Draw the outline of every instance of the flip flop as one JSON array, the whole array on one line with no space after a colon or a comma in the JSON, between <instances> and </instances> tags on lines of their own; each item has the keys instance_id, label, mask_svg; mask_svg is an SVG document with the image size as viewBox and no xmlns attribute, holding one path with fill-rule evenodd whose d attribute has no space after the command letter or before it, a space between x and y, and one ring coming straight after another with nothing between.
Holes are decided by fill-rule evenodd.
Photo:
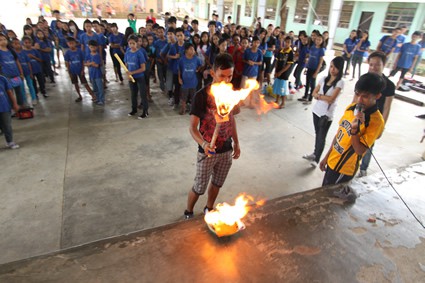
<instances>
[{"instance_id":1,"label":"flip flop","mask_svg":"<svg viewBox=\"0 0 425 283\"><path fill-rule=\"evenodd\" d=\"M75 102L81 102L82 100L82 98L80 97L76 99Z\"/></svg>"}]
</instances>

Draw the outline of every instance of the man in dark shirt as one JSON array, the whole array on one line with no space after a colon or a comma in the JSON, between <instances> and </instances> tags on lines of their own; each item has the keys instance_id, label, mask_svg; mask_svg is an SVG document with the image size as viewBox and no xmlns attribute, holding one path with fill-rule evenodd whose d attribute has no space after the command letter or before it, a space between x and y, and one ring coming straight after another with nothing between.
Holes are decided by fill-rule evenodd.
<instances>
[{"instance_id":1,"label":"man in dark shirt","mask_svg":"<svg viewBox=\"0 0 425 283\"><path fill-rule=\"evenodd\" d=\"M232 159L238 159L240 155L240 151L235 118L234 120L233 110L229 115L229 121L221 123L220 130L214 147L210 144L212 139L216 124L215 116L217 109L214 98L210 92L210 85L196 92L191 108L190 129L191 135L198 145L197 162L197 167L194 185L189 192L188 197L187 207L184 213L184 218L188 219L193 217L193 209L200 195L204 194L211 177L213 177L209 185L207 203L204 209L204 213L212 210L216 199L220 189L223 185L232 164ZM228 53L217 55L211 74L214 83L224 82L229 83L232 79L234 65L232 58Z\"/></svg>"},{"instance_id":2,"label":"man in dark shirt","mask_svg":"<svg viewBox=\"0 0 425 283\"><path fill-rule=\"evenodd\" d=\"M368 58L369 70L370 73L375 73L383 77L386 83L386 86L382 93L381 97L376 102L377 106L383 117L385 124L386 124L388 119L391 107L392 102L395 94L395 87L394 83L389 80L383 73L384 68L386 63L387 57L385 53L381 51L377 51L370 54ZM370 150L368 150L362 159L362 162L360 168L359 177L367 176L367 171L371 158L372 154L372 150L374 145L370 145Z\"/></svg>"}]
</instances>

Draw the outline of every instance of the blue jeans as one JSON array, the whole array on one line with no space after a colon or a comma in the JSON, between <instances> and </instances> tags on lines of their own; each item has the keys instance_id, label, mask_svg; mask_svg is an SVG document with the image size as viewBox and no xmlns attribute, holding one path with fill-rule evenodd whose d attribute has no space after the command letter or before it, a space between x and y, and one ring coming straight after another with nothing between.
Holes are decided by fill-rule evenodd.
<instances>
[{"instance_id":1,"label":"blue jeans","mask_svg":"<svg viewBox=\"0 0 425 283\"><path fill-rule=\"evenodd\" d=\"M316 70L314 69L307 69L306 80L305 93L304 98L308 98L308 101L312 101L312 94L316 86L316 78L313 78L313 76Z\"/></svg>"},{"instance_id":2,"label":"blue jeans","mask_svg":"<svg viewBox=\"0 0 425 283\"><path fill-rule=\"evenodd\" d=\"M94 91L96 95L97 101L103 103L105 102L104 97L103 80L102 78L96 78L90 80L93 86L93 91Z\"/></svg>"},{"instance_id":3,"label":"blue jeans","mask_svg":"<svg viewBox=\"0 0 425 283\"><path fill-rule=\"evenodd\" d=\"M28 76L25 76L26 83L30 92L31 98L33 101L36 100L36 92L35 92L33 80L31 79L30 75L26 75Z\"/></svg>"},{"instance_id":4,"label":"blue jeans","mask_svg":"<svg viewBox=\"0 0 425 283\"><path fill-rule=\"evenodd\" d=\"M362 170L366 171L368 169L370 162L372 154L372 149L373 151L374 143L366 152L362 159L362 162L360 166L360 170Z\"/></svg>"},{"instance_id":5,"label":"blue jeans","mask_svg":"<svg viewBox=\"0 0 425 283\"><path fill-rule=\"evenodd\" d=\"M143 105L143 112L146 113L148 112L148 103L146 89L146 83L144 75L143 77L135 78L134 77L135 83L129 80L129 85L131 93L132 110L133 112L137 112L137 105L138 107L137 98L139 92L141 98L141 102Z\"/></svg>"}]
</instances>

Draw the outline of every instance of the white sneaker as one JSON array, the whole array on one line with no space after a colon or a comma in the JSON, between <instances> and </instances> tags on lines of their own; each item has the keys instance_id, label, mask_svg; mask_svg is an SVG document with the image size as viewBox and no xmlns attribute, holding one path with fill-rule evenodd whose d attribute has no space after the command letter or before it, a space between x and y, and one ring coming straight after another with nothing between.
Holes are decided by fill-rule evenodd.
<instances>
[{"instance_id":1,"label":"white sneaker","mask_svg":"<svg viewBox=\"0 0 425 283\"><path fill-rule=\"evenodd\" d=\"M366 176L367 176L367 171L365 170L360 170L359 174L358 175L359 178Z\"/></svg>"},{"instance_id":2,"label":"white sneaker","mask_svg":"<svg viewBox=\"0 0 425 283\"><path fill-rule=\"evenodd\" d=\"M174 99L172 96L170 99L169 97L168 105L173 106L174 104Z\"/></svg>"},{"instance_id":3,"label":"white sneaker","mask_svg":"<svg viewBox=\"0 0 425 283\"><path fill-rule=\"evenodd\" d=\"M301 157L310 161L314 161L316 157L314 153L310 154L306 154Z\"/></svg>"},{"instance_id":4,"label":"white sneaker","mask_svg":"<svg viewBox=\"0 0 425 283\"><path fill-rule=\"evenodd\" d=\"M310 165L314 168L315 168L319 165L318 164L317 162L313 160L313 161L310 162Z\"/></svg>"},{"instance_id":5,"label":"white sneaker","mask_svg":"<svg viewBox=\"0 0 425 283\"><path fill-rule=\"evenodd\" d=\"M14 142L9 142L11 143L7 143L6 146L11 149L18 149L20 146Z\"/></svg>"}]
</instances>

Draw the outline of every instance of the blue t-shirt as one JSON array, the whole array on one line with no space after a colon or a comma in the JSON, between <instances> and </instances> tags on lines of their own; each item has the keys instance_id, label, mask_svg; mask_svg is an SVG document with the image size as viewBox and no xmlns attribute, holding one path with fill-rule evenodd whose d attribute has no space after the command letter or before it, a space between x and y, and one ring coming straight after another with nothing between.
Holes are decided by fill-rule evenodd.
<instances>
[{"instance_id":1,"label":"blue t-shirt","mask_svg":"<svg viewBox=\"0 0 425 283\"><path fill-rule=\"evenodd\" d=\"M37 74L42 72L42 69L40 64L41 63L36 60L32 58L29 58L33 74ZM22 52L28 55L30 54L40 59L41 59L41 56L38 50L32 49L30 50L23 50Z\"/></svg>"},{"instance_id":2,"label":"blue t-shirt","mask_svg":"<svg viewBox=\"0 0 425 283\"><path fill-rule=\"evenodd\" d=\"M62 30L60 30L56 33L59 41L59 46L63 48L69 48L67 44L66 37L68 36L65 34L63 34Z\"/></svg>"},{"instance_id":3,"label":"blue t-shirt","mask_svg":"<svg viewBox=\"0 0 425 283\"><path fill-rule=\"evenodd\" d=\"M89 69L89 76L90 80L101 78L103 77L101 70L102 59L98 53L94 54L89 53L86 58L87 62L93 62L99 65L96 67L90 66Z\"/></svg>"},{"instance_id":4,"label":"blue t-shirt","mask_svg":"<svg viewBox=\"0 0 425 283\"><path fill-rule=\"evenodd\" d=\"M263 55L260 49L253 53L249 47L244 53L243 57L245 61L252 60L250 61L258 62L262 62L263 60ZM259 66L260 65L254 65L252 66L246 63L244 65L243 72L243 76L247 76L249 78L253 78L258 76Z\"/></svg>"},{"instance_id":5,"label":"blue t-shirt","mask_svg":"<svg viewBox=\"0 0 425 283\"><path fill-rule=\"evenodd\" d=\"M180 54L180 58L183 57L184 53L184 44L183 46L179 46L178 43L174 43L176 44L171 45L169 50L168 55L175 56L176 54ZM168 62L168 69L169 69L173 71L173 74L178 74L178 63L179 59L170 59L169 57Z\"/></svg>"},{"instance_id":6,"label":"blue t-shirt","mask_svg":"<svg viewBox=\"0 0 425 283\"><path fill-rule=\"evenodd\" d=\"M0 50L0 63L2 74L9 78L20 76L20 73L14 57L11 51L6 51Z\"/></svg>"},{"instance_id":7,"label":"blue t-shirt","mask_svg":"<svg viewBox=\"0 0 425 283\"><path fill-rule=\"evenodd\" d=\"M118 44L121 46L124 39L124 34L120 33L116 34L118 35L110 34L108 38L109 42L109 44ZM117 54L122 55L121 48L114 48L110 47L111 53L114 54L119 53Z\"/></svg>"},{"instance_id":8,"label":"blue t-shirt","mask_svg":"<svg viewBox=\"0 0 425 283\"><path fill-rule=\"evenodd\" d=\"M393 48L396 47L397 43L397 39L395 37L395 39L388 35L385 35L387 36L383 36L380 40L381 44L381 50L385 53L387 54L390 53Z\"/></svg>"},{"instance_id":9,"label":"blue t-shirt","mask_svg":"<svg viewBox=\"0 0 425 283\"><path fill-rule=\"evenodd\" d=\"M276 38L274 36L270 36L266 43L266 47L267 45L266 52L263 56L268 58L272 57L273 53L273 51L267 50L267 47L268 48L272 47L274 45L276 49Z\"/></svg>"},{"instance_id":10,"label":"blue t-shirt","mask_svg":"<svg viewBox=\"0 0 425 283\"><path fill-rule=\"evenodd\" d=\"M411 68L415 58L415 56L420 54L421 45L417 44L413 44L409 42L404 44L403 45L400 50L400 57L398 61L397 62L397 67L408 69Z\"/></svg>"},{"instance_id":11,"label":"blue t-shirt","mask_svg":"<svg viewBox=\"0 0 425 283\"><path fill-rule=\"evenodd\" d=\"M303 45L300 41L300 44L298 46L298 63L301 67L305 67L305 60L309 51L309 45L307 44Z\"/></svg>"},{"instance_id":12,"label":"blue t-shirt","mask_svg":"<svg viewBox=\"0 0 425 283\"><path fill-rule=\"evenodd\" d=\"M11 106L9 100L8 93L7 95L7 90L11 90L13 88L12 87L8 79L5 77L1 75L0 76L0 113L9 112L11 111Z\"/></svg>"},{"instance_id":13,"label":"blue t-shirt","mask_svg":"<svg viewBox=\"0 0 425 283\"><path fill-rule=\"evenodd\" d=\"M367 52L362 50L367 50L370 46L371 45L369 40L366 40L361 43L360 47L355 50L354 53L356 55L364 57L362 56L366 55L364 54Z\"/></svg>"},{"instance_id":14,"label":"blue t-shirt","mask_svg":"<svg viewBox=\"0 0 425 283\"><path fill-rule=\"evenodd\" d=\"M37 38L36 41L39 45L41 50L42 49L51 48L53 47L50 41L46 40L44 40L42 41ZM52 52L46 52L39 50L39 51L41 55L41 59L44 61L50 61L50 53Z\"/></svg>"},{"instance_id":15,"label":"blue t-shirt","mask_svg":"<svg viewBox=\"0 0 425 283\"><path fill-rule=\"evenodd\" d=\"M422 57L422 52L423 54L422 49L424 49L425 47L425 40L421 41L418 42L418 43L421 47L420 53L419 56ZM421 58L418 58L419 61Z\"/></svg>"},{"instance_id":16,"label":"blue t-shirt","mask_svg":"<svg viewBox=\"0 0 425 283\"><path fill-rule=\"evenodd\" d=\"M183 83L182 88L185 89L193 88L194 89L196 88L198 83L196 74L196 70L201 66L201 62L199 58L196 56L192 57L194 58L189 59L185 56L183 56L179 61L178 66L179 64L179 69Z\"/></svg>"},{"instance_id":17,"label":"blue t-shirt","mask_svg":"<svg viewBox=\"0 0 425 283\"><path fill-rule=\"evenodd\" d=\"M99 38L98 42L99 44L102 48L103 49L102 56L103 61L106 61L106 51L107 43L107 39L103 33L99 33L101 34L98 34L98 38Z\"/></svg>"},{"instance_id":18,"label":"blue t-shirt","mask_svg":"<svg viewBox=\"0 0 425 283\"><path fill-rule=\"evenodd\" d=\"M31 75L30 68L29 69L30 60L27 55L23 52L21 51L20 53L16 52L17 56L22 68L24 76L26 76Z\"/></svg>"},{"instance_id":19,"label":"blue t-shirt","mask_svg":"<svg viewBox=\"0 0 425 283\"><path fill-rule=\"evenodd\" d=\"M324 56L325 54L325 48L318 48L314 45L312 45L309 50L309 57L307 65L307 68L311 70L316 70L318 67L320 60L320 58Z\"/></svg>"},{"instance_id":20,"label":"blue t-shirt","mask_svg":"<svg viewBox=\"0 0 425 283\"><path fill-rule=\"evenodd\" d=\"M397 44L404 44L404 43L406 39L405 35L404 35L400 34L402 35L397 36ZM395 53L399 53L401 48L401 47L396 46L394 52Z\"/></svg>"},{"instance_id":21,"label":"blue t-shirt","mask_svg":"<svg viewBox=\"0 0 425 283\"><path fill-rule=\"evenodd\" d=\"M349 54L351 54L353 51L358 42L358 40L357 39L353 40L351 38L347 38L344 42L344 45L346 45L346 48Z\"/></svg>"},{"instance_id":22,"label":"blue t-shirt","mask_svg":"<svg viewBox=\"0 0 425 283\"><path fill-rule=\"evenodd\" d=\"M84 44L84 52L86 56L90 53L90 50L88 44L90 40L95 40L100 46L100 42L98 34L94 33L93 34L92 36L87 35L87 33L83 33L80 38L80 42L83 46Z\"/></svg>"},{"instance_id":23,"label":"blue t-shirt","mask_svg":"<svg viewBox=\"0 0 425 283\"><path fill-rule=\"evenodd\" d=\"M70 48L65 54L64 57L65 61L69 63L69 70L71 74L73 74L77 75L81 74L83 68L83 64L84 58L85 58L81 49L77 49L73 52Z\"/></svg>"},{"instance_id":24,"label":"blue t-shirt","mask_svg":"<svg viewBox=\"0 0 425 283\"><path fill-rule=\"evenodd\" d=\"M162 57L160 55L161 51L164 47L165 46L167 45L167 41L166 39L162 40L158 39L153 43L153 45L155 49L155 54L157 58L158 58Z\"/></svg>"},{"instance_id":25,"label":"blue t-shirt","mask_svg":"<svg viewBox=\"0 0 425 283\"><path fill-rule=\"evenodd\" d=\"M146 64L146 58L142 51L143 47L134 52L130 51L132 50L127 50L124 57L124 60L127 65L128 70L131 72L140 69L140 68L142 64ZM144 72L136 74L134 74L133 77L136 78L144 77Z\"/></svg>"}]
</instances>

